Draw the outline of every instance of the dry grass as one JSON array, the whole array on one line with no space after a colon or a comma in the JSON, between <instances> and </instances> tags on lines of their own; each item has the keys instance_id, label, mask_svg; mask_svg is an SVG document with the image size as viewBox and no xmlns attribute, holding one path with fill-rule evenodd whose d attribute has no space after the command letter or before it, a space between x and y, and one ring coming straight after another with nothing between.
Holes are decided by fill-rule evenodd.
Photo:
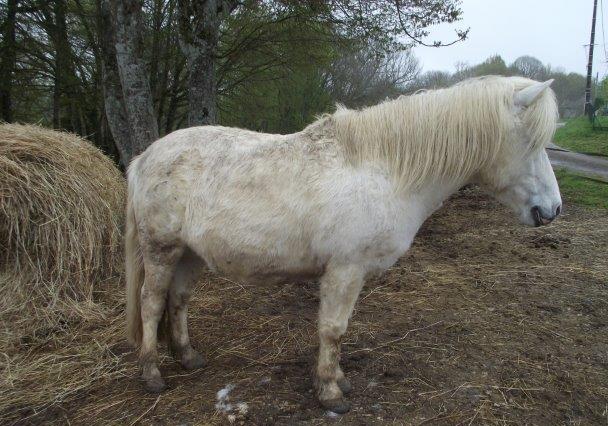
<instances>
[{"instance_id":1,"label":"dry grass","mask_svg":"<svg viewBox=\"0 0 608 426\"><path fill-rule=\"evenodd\" d=\"M99 303L99 291L118 292L117 283L122 267L122 222L124 213L125 183L121 173L110 160L88 142L74 135L33 126L4 124L0 126L0 367L0 387L4 390L0 399L0 413L26 408L35 410L75 392L112 368L112 356L104 352L108 340L100 336L96 347L85 340L79 342L79 335L95 324L111 323L116 313L112 305ZM41 356L37 353L41 348L61 350ZM115 299L113 306L120 306Z\"/></svg>"}]
</instances>

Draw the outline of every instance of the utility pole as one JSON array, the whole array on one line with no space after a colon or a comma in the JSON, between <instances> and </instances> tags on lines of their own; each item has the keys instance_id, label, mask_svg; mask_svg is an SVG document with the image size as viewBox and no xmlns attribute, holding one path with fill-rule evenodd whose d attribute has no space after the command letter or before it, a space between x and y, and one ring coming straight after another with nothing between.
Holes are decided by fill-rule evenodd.
<instances>
[{"instance_id":1,"label":"utility pole","mask_svg":"<svg viewBox=\"0 0 608 426\"><path fill-rule=\"evenodd\" d=\"M589 49L589 56L587 68L587 78L585 94L585 104L584 108L585 114L589 116L591 120L593 112L593 107L591 101L592 70L593 60L593 56L595 36L595 29L597 9L597 0L594 0L594 4L592 21L591 34Z\"/></svg>"}]
</instances>

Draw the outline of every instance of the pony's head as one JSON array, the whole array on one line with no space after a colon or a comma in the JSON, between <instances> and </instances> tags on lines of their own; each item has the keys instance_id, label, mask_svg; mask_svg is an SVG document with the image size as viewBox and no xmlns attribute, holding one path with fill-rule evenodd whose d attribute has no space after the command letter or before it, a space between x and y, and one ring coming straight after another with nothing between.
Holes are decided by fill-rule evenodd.
<instances>
[{"instance_id":1,"label":"pony's head","mask_svg":"<svg viewBox=\"0 0 608 426\"><path fill-rule=\"evenodd\" d=\"M561 200L556 180L544 149L551 140L555 131L557 115L557 104L549 82L541 83L521 77L486 76L467 80L449 88L427 91L389 101L358 111L339 108L331 118L335 127L337 140L342 146L345 157L353 166L375 163L387 170L398 191L415 191L432 182L450 182L453 186L468 182L479 183L516 211L523 222L532 225L541 225L549 222L561 211Z\"/></svg>"},{"instance_id":2,"label":"pony's head","mask_svg":"<svg viewBox=\"0 0 608 426\"><path fill-rule=\"evenodd\" d=\"M504 204L511 208L518 216L520 221L527 225L536 226L547 225L561 213L562 202L557 182L547 154L544 148L550 141L554 133L557 115L557 109L554 95L549 87L553 80L542 83L520 78L512 78L515 87L512 104L510 103L513 124L505 141L494 162L478 174L479 183Z\"/></svg>"}]
</instances>

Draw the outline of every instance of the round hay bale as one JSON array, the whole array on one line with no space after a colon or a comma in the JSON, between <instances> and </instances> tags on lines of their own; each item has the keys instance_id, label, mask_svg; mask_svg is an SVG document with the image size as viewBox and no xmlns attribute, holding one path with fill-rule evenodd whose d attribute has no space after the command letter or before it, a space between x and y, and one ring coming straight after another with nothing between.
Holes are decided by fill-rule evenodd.
<instances>
[{"instance_id":1,"label":"round hay bale","mask_svg":"<svg viewBox=\"0 0 608 426\"><path fill-rule=\"evenodd\" d=\"M93 290L103 281L120 274L122 267L122 228L126 186L124 178L113 162L90 143L75 135L30 125L2 124L0 128L0 275L0 315L6 319L6 314L17 310L35 317L52 316L51 312L64 309L60 305L93 300ZM23 312L24 303L29 308Z\"/></svg>"}]
</instances>

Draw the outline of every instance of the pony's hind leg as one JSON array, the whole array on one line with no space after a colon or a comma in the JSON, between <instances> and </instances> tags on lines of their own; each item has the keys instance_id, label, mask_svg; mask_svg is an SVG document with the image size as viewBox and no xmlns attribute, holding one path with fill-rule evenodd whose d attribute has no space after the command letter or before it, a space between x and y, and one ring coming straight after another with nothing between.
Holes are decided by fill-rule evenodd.
<instances>
[{"instance_id":1,"label":"pony's hind leg","mask_svg":"<svg viewBox=\"0 0 608 426\"><path fill-rule=\"evenodd\" d=\"M337 413L345 413L350 409L350 405L343 395L349 392L351 387L339 365L340 351L340 339L346 331L348 322L359 294L364 282L364 272L358 266L350 265L350 266L329 268L321 280L320 292L319 329L319 351L316 375L317 390L320 403L326 408Z\"/></svg>"},{"instance_id":2,"label":"pony's hind leg","mask_svg":"<svg viewBox=\"0 0 608 426\"><path fill-rule=\"evenodd\" d=\"M203 261L194 253L187 248L177 266L172 283L169 290L169 309L168 309L170 324L171 343L174 354L184 368L189 369L195 369L204 366L204 359L191 345L189 335L187 321L188 302L191 294L191 289L199 279L204 265Z\"/></svg>"},{"instance_id":3,"label":"pony's hind leg","mask_svg":"<svg viewBox=\"0 0 608 426\"><path fill-rule=\"evenodd\" d=\"M142 376L146 390L153 392L161 392L166 386L158 368L157 334L159 323L166 308L167 293L173 277L176 265L183 251L183 247L176 245L168 246L144 247L142 251L145 273L145 278L141 293L142 341L139 360L142 370Z\"/></svg>"}]
</instances>

